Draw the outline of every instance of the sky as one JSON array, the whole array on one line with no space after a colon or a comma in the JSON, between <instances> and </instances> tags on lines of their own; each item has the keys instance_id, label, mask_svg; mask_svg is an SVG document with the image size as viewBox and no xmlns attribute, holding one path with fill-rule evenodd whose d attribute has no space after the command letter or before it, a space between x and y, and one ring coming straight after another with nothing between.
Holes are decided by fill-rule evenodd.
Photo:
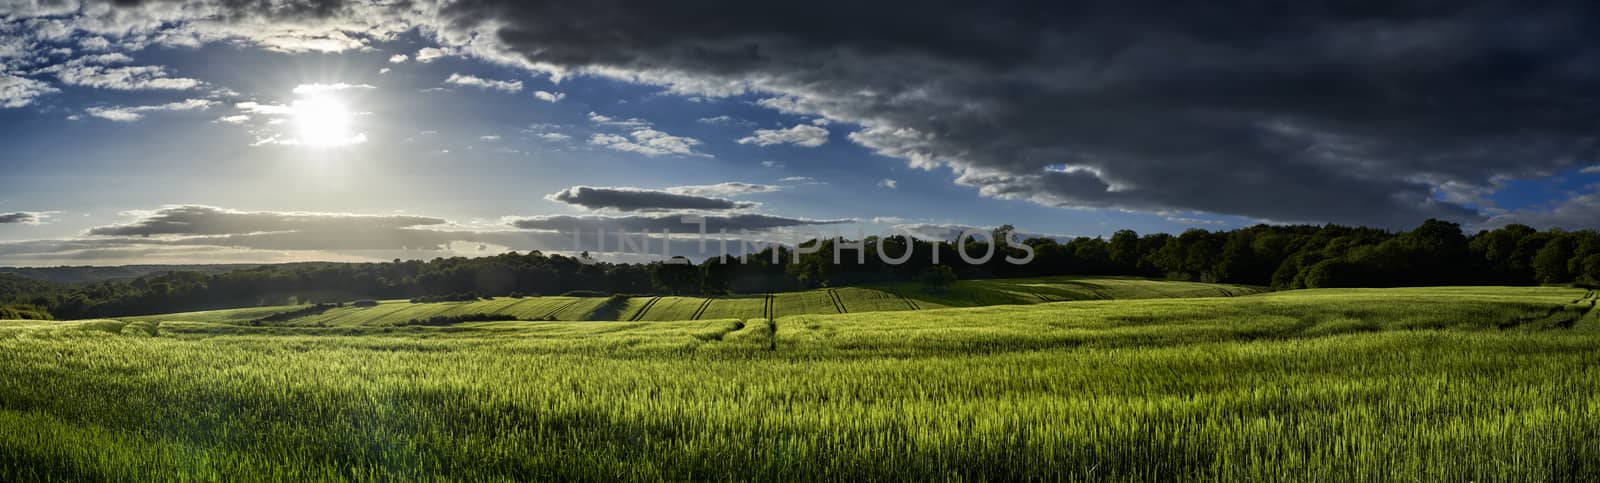
<instances>
[{"instance_id":1,"label":"sky","mask_svg":"<svg viewBox=\"0 0 1600 483\"><path fill-rule=\"evenodd\" d=\"M511 250L612 253L592 239L599 230L697 232L687 214L736 239L784 242L813 235L910 233L943 238L966 228L1012 224L1025 234L1060 237L1236 228L1261 223L1334 223L1405 229L1438 217L1477 231L1510 223L1584 230L1600 226L1600 162L1595 155L1600 106L1600 46L1590 27L1600 15L1583 1L1522 6L1507 2L1387 3L1364 7L1312 1L1252 9L1226 2L1177 7L1157 2L805 2L555 2L482 0L447 2L235 1L0 1L0 266L380 260L486 255ZM721 250L678 235L670 253L701 256Z\"/></svg>"}]
</instances>

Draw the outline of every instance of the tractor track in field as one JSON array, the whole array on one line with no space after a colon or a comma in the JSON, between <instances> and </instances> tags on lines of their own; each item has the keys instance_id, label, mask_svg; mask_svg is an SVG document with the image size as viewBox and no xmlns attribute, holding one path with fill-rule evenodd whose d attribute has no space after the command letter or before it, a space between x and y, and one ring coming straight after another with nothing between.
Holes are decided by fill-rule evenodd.
<instances>
[{"instance_id":1,"label":"tractor track in field","mask_svg":"<svg viewBox=\"0 0 1600 483\"><path fill-rule=\"evenodd\" d=\"M769 321L776 319L775 308L775 298L773 294L769 293L765 295L763 311L763 317Z\"/></svg>"},{"instance_id":2,"label":"tractor track in field","mask_svg":"<svg viewBox=\"0 0 1600 483\"><path fill-rule=\"evenodd\" d=\"M552 310L544 315L543 318L548 319L553 319L558 320L555 315L566 310L574 306L583 301L583 299L579 298L562 305Z\"/></svg>"},{"instance_id":3,"label":"tractor track in field","mask_svg":"<svg viewBox=\"0 0 1600 483\"><path fill-rule=\"evenodd\" d=\"M1600 302L1600 298L1595 291L1590 291L1581 298L1567 305L1551 307L1542 315L1518 318L1498 324L1497 328L1501 330L1509 330L1535 323L1543 322L1540 326L1547 328L1572 329L1581 320L1588 316ZM1588 305L1572 310L1568 310L1569 306L1582 305L1583 301L1588 301ZM1556 318L1561 312L1569 312L1574 314L1570 316Z\"/></svg>"},{"instance_id":4,"label":"tractor track in field","mask_svg":"<svg viewBox=\"0 0 1600 483\"><path fill-rule=\"evenodd\" d=\"M766 320L766 324L769 332L768 337L769 343L768 350L774 352L777 350L776 339L778 327L776 323L775 304L775 298L773 294L769 293L765 297L764 313Z\"/></svg>"},{"instance_id":5,"label":"tractor track in field","mask_svg":"<svg viewBox=\"0 0 1600 483\"><path fill-rule=\"evenodd\" d=\"M746 325L743 321L735 321L735 324L726 329L709 334L701 335L695 335L694 337L706 342L721 342L729 334L744 329Z\"/></svg>"},{"instance_id":6,"label":"tractor track in field","mask_svg":"<svg viewBox=\"0 0 1600 483\"><path fill-rule=\"evenodd\" d=\"M899 298L908 306L910 310L916 311L917 310L921 310L920 306L912 299L905 296L897 290L890 290L887 292Z\"/></svg>"},{"instance_id":7,"label":"tractor track in field","mask_svg":"<svg viewBox=\"0 0 1600 483\"><path fill-rule=\"evenodd\" d=\"M654 305L662 299L659 295L648 300L629 320L630 322L641 320Z\"/></svg>"},{"instance_id":8,"label":"tractor track in field","mask_svg":"<svg viewBox=\"0 0 1600 483\"><path fill-rule=\"evenodd\" d=\"M706 311L713 300L713 299L708 297L702 302L696 310L691 317L691 320L700 320L703 315Z\"/></svg>"},{"instance_id":9,"label":"tractor track in field","mask_svg":"<svg viewBox=\"0 0 1600 483\"><path fill-rule=\"evenodd\" d=\"M835 306L837 312L841 314L847 314L849 313L842 301L842 300L834 289L828 289L827 293Z\"/></svg>"}]
</instances>

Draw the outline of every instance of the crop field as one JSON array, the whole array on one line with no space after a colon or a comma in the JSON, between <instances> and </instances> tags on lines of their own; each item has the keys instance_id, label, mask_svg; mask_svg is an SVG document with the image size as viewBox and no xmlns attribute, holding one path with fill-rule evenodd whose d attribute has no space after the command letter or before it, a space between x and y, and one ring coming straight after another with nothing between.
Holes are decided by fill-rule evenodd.
<instances>
[{"instance_id":1,"label":"crop field","mask_svg":"<svg viewBox=\"0 0 1600 483\"><path fill-rule=\"evenodd\" d=\"M745 320L764 320L768 318L767 311L768 296L757 296L723 297L713 298L702 315L701 319L710 319L727 318Z\"/></svg>"},{"instance_id":2,"label":"crop field","mask_svg":"<svg viewBox=\"0 0 1600 483\"><path fill-rule=\"evenodd\" d=\"M674 322L476 322L437 327L354 324L251 326L212 316L64 322L0 321L0 481L295 480L851 480L1251 480L1596 481L1600 471L1600 316L1593 291L1557 288L1410 288L1294 291L1236 297L1083 301L935 310L780 316L770 323L743 315ZM767 297L703 301L660 299L646 313L759 314ZM778 309L820 311L864 298L852 288L773 298ZM505 301L508 309L536 315L561 307L558 301Z\"/></svg>"},{"instance_id":3,"label":"crop field","mask_svg":"<svg viewBox=\"0 0 1600 483\"><path fill-rule=\"evenodd\" d=\"M562 320L664 321L722 319L758 320L793 315L913 310L1005 304L1034 304L1054 301L1232 296L1259 293L1258 289L1242 286L1160 281L1132 278L1051 277L1023 279L960 281L947 289L931 292L914 283L869 287L852 287L771 294L770 307L766 295L714 297L632 297L617 311L596 311L605 301L605 297L536 297L414 304L404 300L382 301L375 307L341 307L272 324L277 325L331 327L392 326L432 317L489 314L503 316L508 320ZM177 321L243 324L279 313L297 310L297 306L275 306L134 317L125 319L152 323Z\"/></svg>"}]
</instances>

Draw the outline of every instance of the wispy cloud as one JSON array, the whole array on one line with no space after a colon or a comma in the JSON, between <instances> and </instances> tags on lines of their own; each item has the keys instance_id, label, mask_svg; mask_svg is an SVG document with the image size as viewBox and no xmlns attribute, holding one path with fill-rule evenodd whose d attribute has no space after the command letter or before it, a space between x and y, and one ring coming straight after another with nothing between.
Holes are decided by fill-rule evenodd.
<instances>
[{"instance_id":1,"label":"wispy cloud","mask_svg":"<svg viewBox=\"0 0 1600 483\"><path fill-rule=\"evenodd\" d=\"M186 100L157 105L101 107L90 107L86 111L89 115L117 122L128 122L137 121L143 118L145 113L161 111L180 111L205 110L217 104L216 101L201 99L188 99Z\"/></svg>"},{"instance_id":2,"label":"wispy cloud","mask_svg":"<svg viewBox=\"0 0 1600 483\"><path fill-rule=\"evenodd\" d=\"M454 55L454 51L431 47L427 47L419 50L414 57L417 62L424 63L429 63L442 58ZM390 60L393 61L393 56Z\"/></svg>"},{"instance_id":3,"label":"wispy cloud","mask_svg":"<svg viewBox=\"0 0 1600 483\"><path fill-rule=\"evenodd\" d=\"M63 63L40 69L37 72L54 74L58 80L67 85L117 90L187 90L201 87L204 83L196 79L170 76L165 67L149 65L137 66L113 66L132 62L132 58L121 52L78 57Z\"/></svg>"},{"instance_id":4,"label":"wispy cloud","mask_svg":"<svg viewBox=\"0 0 1600 483\"><path fill-rule=\"evenodd\" d=\"M760 146L766 146L780 144L789 144L806 147L819 147L828 141L828 130L812 125L800 124L787 129L767 130L756 130L752 136L742 138L736 141L740 144L754 144Z\"/></svg>"},{"instance_id":5,"label":"wispy cloud","mask_svg":"<svg viewBox=\"0 0 1600 483\"><path fill-rule=\"evenodd\" d=\"M170 236L244 234L306 230L328 230L356 232L384 228L406 228L447 224L442 218L405 215L362 215L345 213L241 211L202 205L173 205L146 212L128 212L136 219L128 223L91 228L86 234L93 236Z\"/></svg>"},{"instance_id":6,"label":"wispy cloud","mask_svg":"<svg viewBox=\"0 0 1600 483\"><path fill-rule=\"evenodd\" d=\"M474 87L486 89L498 90L506 92L516 92L522 90L523 86L522 81L508 81L488 79L456 73L452 73L444 82L448 84Z\"/></svg>"},{"instance_id":7,"label":"wispy cloud","mask_svg":"<svg viewBox=\"0 0 1600 483\"><path fill-rule=\"evenodd\" d=\"M694 147L704 144L699 140L691 137L677 136L655 129L652 123L638 118L619 119L589 111L588 116L591 122L604 127L627 129L626 134L595 133L589 139L590 144L619 151L639 153L649 156L676 155L711 157L711 155L696 151Z\"/></svg>"},{"instance_id":8,"label":"wispy cloud","mask_svg":"<svg viewBox=\"0 0 1600 483\"><path fill-rule=\"evenodd\" d=\"M678 155L710 157L711 155L695 151L694 147L703 143L695 138L671 135L665 132L649 128L633 130L628 136L613 134L593 134L589 140L590 144L605 147L613 150L643 154L649 156Z\"/></svg>"},{"instance_id":9,"label":"wispy cloud","mask_svg":"<svg viewBox=\"0 0 1600 483\"><path fill-rule=\"evenodd\" d=\"M0 72L0 108L17 108L29 105L37 98L45 95L59 92L59 90L42 81L12 75Z\"/></svg>"},{"instance_id":10,"label":"wispy cloud","mask_svg":"<svg viewBox=\"0 0 1600 483\"><path fill-rule=\"evenodd\" d=\"M715 184L681 186L666 188L668 192L701 196L736 196L749 194L768 193L783 190L781 186L740 182L724 182Z\"/></svg>"}]
</instances>

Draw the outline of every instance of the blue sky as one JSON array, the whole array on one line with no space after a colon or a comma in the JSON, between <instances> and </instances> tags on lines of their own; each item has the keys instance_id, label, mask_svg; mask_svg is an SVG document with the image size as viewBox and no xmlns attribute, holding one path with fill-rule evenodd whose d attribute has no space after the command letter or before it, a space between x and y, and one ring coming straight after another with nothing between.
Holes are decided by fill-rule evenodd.
<instances>
[{"instance_id":1,"label":"blue sky","mask_svg":"<svg viewBox=\"0 0 1600 483\"><path fill-rule=\"evenodd\" d=\"M312 243L266 246L236 237L225 242L192 237L252 235L267 231L125 230L135 241L93 234L96 228L153 226L176 217L180 207L205 207L206 222L272 217L348 219L356 231L372 220L404 215L437 219L418 227L453 233L516 231L515 219L561 215L602 218L674 214L675 209L627 209L554 200L553 194L578 186L625 188L625 195L665 193L735 201L742 207L712 215L759 214L791 220L788 229L881 233L896 227L934 234L953 226L1015 225L1031 234L1100 236L1122 228L1177 233L1189 228L1224 229L1259 223L1367 223L1399 229L1436 215L1476 228L1514 222L1587 229L1599 173L1585 151L1500 158L1483 170L1414 166L1389 178L1368 173L1320 182L1316 176L1353 171L1345 134L1305 116L1249 124L1259 136L1324 139L1284 159L1260 161L1177 151L1151 162L1145 146L1100 146L1096 122L1029 123L1027 137L1014 137L1006 116L1031 119L1051 113L1013 114L1018 108L935 95L948 84L935 78L922 87L890 84L900 95L861 94L882 103L853 112L849 99L776 74L751 69L731 78L669 63L546 65L535 55L474 36L466 42L437 26L404 25L379 33L299 24L265 33L184 16L113 28L95 22L96 8L0 12L0 60L5 62L0 214L23 214L16 223L0 223L0 265L418 258L506 249L569 250L530 238L461 236L460 243L350 248ZM1272 186L1303 184L1317 195L1260 193L1256 183L1297 162L1305 177L1273 180ZM1393 191L1348 194L1389 218L1336 208L1339 193L1374 186ZM1121 130L1170 135L1160 120L1130 123ZM89 74L145 69L143 77L69 76L70 69ZM1005 97L1013 84L997 79L983 87ZM336 49L303 47L341 39L351 43ZM1180 183L1216 175L1204 189ZM738 82L738 88L718 91L715 82ZM731 181L753 188L707 188ZM1334 152L1304 161L1303 152ZM1221 139L1233 131L1194 134ZM1390 198L1411 204L1384 209ZM1369 152L1376 163L1393 153ZM978 135L994 129L995 142Z\"/></svg>"}]
</instances>

